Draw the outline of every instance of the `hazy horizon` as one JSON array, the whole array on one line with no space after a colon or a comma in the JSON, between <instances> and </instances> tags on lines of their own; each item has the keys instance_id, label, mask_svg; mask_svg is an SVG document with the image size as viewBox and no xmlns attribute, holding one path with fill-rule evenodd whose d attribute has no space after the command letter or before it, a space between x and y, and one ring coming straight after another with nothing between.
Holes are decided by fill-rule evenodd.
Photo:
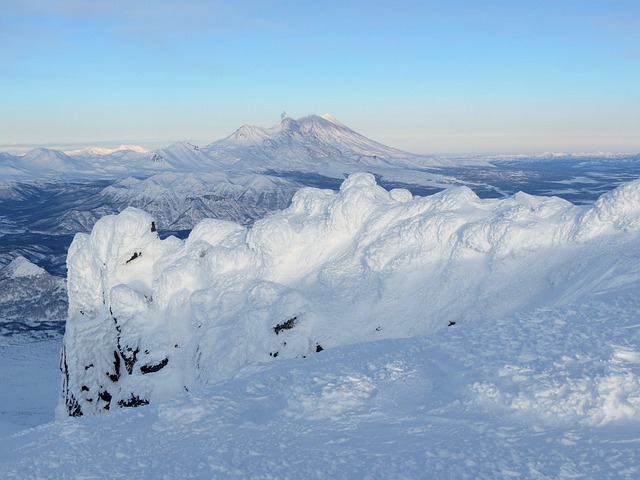
<instances>
[{"instance_id":1,"label":"hazy horizon","mask_svg":"<svg viewBox=\"0 0 640 480\"><path fill-rule=\"evenodd\" d=\"M176 139L165 141L142 139L138 140L132 139L121 140L113 139L78 142L61 142L0 145L0 152L8 153L14 155L24 155L37 148L44 148L67 152L89 148L95 148L116 149L122 146L132 146L141 147L151 151L165 148L176 142L187 142L202 147L230 135L242 125L238 125L222 136L200 141L192 139ZM446 157L481 156L506 156L555 154L559 153L568 155L577 154L611 154L634 155L639 154L640 150L602 149L598 150L590 149L573 150L561 149L532 149L492 151L471 148L466 150L455 151L446 149L442 151L422 151L412 150L399 146L394 140L382 141L378 138L369 137L370 139L394 148L421 155L434 155ZM272 127L277 120L270 124L256 126L265 128ZM254 125L248 122L243 125Z\"/></svg>"}]
</instances>

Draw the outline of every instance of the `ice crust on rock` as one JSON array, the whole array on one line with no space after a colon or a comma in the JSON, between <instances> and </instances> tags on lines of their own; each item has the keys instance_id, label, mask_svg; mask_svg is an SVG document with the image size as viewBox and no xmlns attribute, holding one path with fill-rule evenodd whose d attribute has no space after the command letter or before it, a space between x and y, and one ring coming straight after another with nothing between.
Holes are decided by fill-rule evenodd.
<instances>
[{"instance_id":1,"label":"ice crust on rock","mask_svg":"<svg viewBox=\"0 0 640 480\"><path fill-rule=\"evenodd\" d=\"M226 221L209 219L196 226L186 240L158 238L153 217L135 208L99 220L90 235L77 233L68 254L69 313L61 364L64 378L58 416L96 413L117 407L147 404L208 383L229 379L249 365L284 358L305 357L327 348L375 340L426 334L446 327L450 322L463 323L478 316L502 315L593 295L593 276L611 268L599 255L598 238L602 235L623 235L640 231L640 181L630 183L604 196L593 207L578 207L558 198L536 197L520 193L503 200L482 200L466 187L451 188L429 197L413 196L405 190L384 190L370 174L351 174L338 191L304 188L295 193L290 207L256 222L252 228ZM577 251L584 262L575 262Z\"/></svg>"}]
</instances>

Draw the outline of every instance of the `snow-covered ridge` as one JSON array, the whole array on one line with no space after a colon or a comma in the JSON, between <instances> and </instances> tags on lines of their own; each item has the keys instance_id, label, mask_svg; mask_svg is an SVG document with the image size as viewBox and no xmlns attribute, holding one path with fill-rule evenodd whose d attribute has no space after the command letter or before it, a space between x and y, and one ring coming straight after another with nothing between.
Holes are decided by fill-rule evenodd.
<instances>
[{"instance_id":1,"label":"snow-covered ridge","mask_svg":"<svg viewBox=\"0 0 640 480\"><path fill-rule=\"evenodd\" d=\"M17 256L7 265L0 270L0 274L6 277L14 278L41 276L47 273L44 269L34 264L21 256Z\"/></svg>"},{"instance_id":2,"label":"snow-covered ridge","mask_svg":"<svg viewBox=\"0 0 640 480\"><path fill-rule=\"evenodd\" d=\"M225 138L210 143L203 147L184 142L176 142L158 150L150 151L136 145L122 145L116 148L90 147L62 151L48 148L36 148L24 155L17 156L0 153L4 161L0 168L0 178L14 181L23 181L31 179L85 179L89 178L112 179L126 176L147 177L159 172L205 172L220 171L235 175L277 172L311 173L341 179L347 174L363 171L373 173L387 181L409 183L425 186L443 186L447 181L430 169L468 165L490 167L494 164L509 162L566 162L584 165L603 161L637 163L640 157L635 155L601 153L593 154L566 154L553 152L537 155L460 156L455 157L418 155L384 145L360 134L329 115L310 115L295 119L283 115L275 125L267 128L245 124Z\"/></svg>"},{"instance_id":3,"label":"snow-covered ridge","mask_svg":"<svg viewBox=\"0 0 640 480\"><path fill-rule=\"evenodd\" d=\"M119 178L126 176L148 177L158 172L222 171L235 174L260 173L270 170L280 172L310 172L343 179L345 174L366 169L381 175L385 169L388 176L399 167L418 168L449 163L441 159L416 155L386 146L365 137L328 115L310 115L296 120L284 116L271 128L244 125L226 138L210 143L203 148L186 142L177 142L153 152L135 145L122 145L116 148L90 147L63 151L39 147L22 156L4 155L5 163L0 170L0 174L8 179L21 181L32 178ZM415 176L433 178L423 172L413 172Z\"/></svg>"},{"instance_id":4,"label":"snow-covered ridge","mask_svg":"<svg viewBox=\"0 0 640 480\"><path fill-rule=\"evenodd\" d=\"M123 145L115 148L101 147L87 147L79 149L65 150L64 153L71 156L104 156L113 154L119 152L133 152L143 154L149 153L149 150L143 147L136 145Z\"/></svg>"},{"instance_id":5,"label":"snow-covered ridge","mask_svg":"<svg viewBox=\"0 0 640 480\"><path fill-rule=\"evenodd\" d=\"M25 168L35 171L41 170L48 171L52 170L63 171L73 168L74 160L73 158L57 150L45 148L36 148L20 158L20 165Z\"/></svg>"},{"instance_id":6,"label":"snow-covered ridge","mask_svg":"<svg viewBox=\"0 0 640 480\"><path fill-rule=\"evenodd\" d=\"M620 152L598 151L596 152L545 152L534 154L507 154L486 156L487 158L496 159L544 159L565 158L569 158L573 157L578 158L584 157L603 158L613 158L628 157L638 155L630 152Z\"/></svg>"},{"instance_id":7,"label":"snow-covered ridge","mask_svg":"<svg viewBox=\"0 0 640 480\"><path fill-rule=\"evenodd\" d=\"M51 275L43 269L21 256L17 256L8 264L0 268L0 328L3 322L38 322L51 320L58 321L64 320L68 311L66 286L64 278Z\"/></svg>"},{"instance_id":8,"label":"snow-covered ridge","mask_svg":"<svg viewBox=\"0 0 640 480\"><path fill-rule=\"evenodd\" d=\"M59 416L97 413L118 406L134 406L156 401L202 385L231 378L247 365L279 359L305 357L339 345L424 334L483 317L594 298L611 288L621 288L615 271L628 265L613 264L600 242L637 242L640 231L640 181L630 183L601 198L592 208L578 207L560 199L519 194L503 200L482 200L466 187L452 188L429 197L415 197L405 190L385 190L368 174L351 174L338 192L305 187L296 193L289 208L260 220L250 229L232 222L208 219L199 224L184 242L173 237L158 239L154 218L134 208L98 221L90 235L77 234L68 254L69 313L63 357L63 386Z\"/></svg>"}]
</instances>

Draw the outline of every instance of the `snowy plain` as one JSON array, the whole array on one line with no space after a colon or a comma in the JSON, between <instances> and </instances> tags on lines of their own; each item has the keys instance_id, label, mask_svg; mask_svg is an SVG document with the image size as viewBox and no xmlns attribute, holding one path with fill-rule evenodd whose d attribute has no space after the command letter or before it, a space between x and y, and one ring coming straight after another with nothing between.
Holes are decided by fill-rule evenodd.
<instances>
[{"instance_id":1,"label":"snowy plain","mask_svg":"<svg viewBox=\"0 0 640 480\"><path fill-rule=\"evenodd\" d=\"M559 198L519 193L501 198L480 198L466 187L453 187L428 197L380 187L370 174L353 174L336 191L313 188L298 190L289 208L271 214L251 225L211 219L201 222L185 239L157 237L154 217L134 208L96 222L90 234L77 234L68 257L69 318L64 342L69 378L60 378L58 353L64 341L53 324L24 332L22 319L5 322L0 345L3 390L0 396L0 473L2 478L487 478L551 478L636 479L640 473L640 181L625 182L596 201L577 206ZM54 281L21 259L1 275ZM68 418L70 392L84 416ZM150 404L121 409L133 395Z\"/></svg>"}]
</instances>

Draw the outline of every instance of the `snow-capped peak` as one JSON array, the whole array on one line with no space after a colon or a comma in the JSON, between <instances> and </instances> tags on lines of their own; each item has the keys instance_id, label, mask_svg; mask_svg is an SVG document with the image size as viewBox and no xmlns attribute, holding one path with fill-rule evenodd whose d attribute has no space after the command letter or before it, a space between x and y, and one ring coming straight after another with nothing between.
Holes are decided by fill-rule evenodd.
<instances>
[{"instance_id":1,"label":"snow-capped peak","mask_svg":"<svg viewBox=\"0 0 640 480\"><path fill-rule=\"evenodd\" d=\"M342 178L345 172L355 172L363 169L367 170L402 166L423 166L426 161L423 157L386 146L365 137L340 122L330 115L310 115L295 119L283 114L280 119L274 126L267 128L245 125L226 138L207 145L203 150L210 156L230 164L243 164L248 167L282 171L312 171L329 176Z\"/></svg>"},{"instance_id":2,"label":"snow-capped peak","mask_svg":"<svg viewBox=\"0 0 640 480\"><path fill-rule=\"evenodd\" d=\"M172 144L165 148L156 151L150 156L151 162L161 166L165 166L182 171L190 172L206 170L217 169L217 164L203 152L199 146L185 141L179 141Z\"/></svg>"},{"instance_id":3,"label":"snow-capped peak","mask_svg":"<svg viewBox=\"0 0 640 480\"><path fill-rule=\"evenodd\" d=\"M150 151L143 147L136 145L127 145L123 144L118 147L114 148L92 146L79 149L68 150L63 153L74 156L104 156L113 154L119 152L128 151L143 154L147 153Z\"/></svg>"},{"instance_id":4,"label":"snow-capped peak","mask_svg":"<svg viewBox=\"0 0 640 480\"><path fill-rule=\"evenodd\" d=\"M24 257L19 255L14 259L0 271L5 277L10 278L30 277L44 275L47 273L44 269L32 263Z\"/></svg>"},{"instance_id":5,"label":"snow-capped peak","mask_svg":"<svg viewBox=\"0 0 640 480\"><path fill-rule=\"evenodd\" d=\"M133 151L139 153L147 153L149 150L143 147L136 145L125 145L123 144L118 147L115 151L124 151L122 150Z\"/></svg>"},{"instance_id":6,"label":"snow-capped peak","mask_svg":"<svg viewBox=\"0 0 640 480\"><path fill-rule=\"evenodd\" d=\"M341 126L345 126L344 124L339 121L329 114L325 114L327 113L320 115L321 118L337 125Z\"/></svg>"}]
</instances>

